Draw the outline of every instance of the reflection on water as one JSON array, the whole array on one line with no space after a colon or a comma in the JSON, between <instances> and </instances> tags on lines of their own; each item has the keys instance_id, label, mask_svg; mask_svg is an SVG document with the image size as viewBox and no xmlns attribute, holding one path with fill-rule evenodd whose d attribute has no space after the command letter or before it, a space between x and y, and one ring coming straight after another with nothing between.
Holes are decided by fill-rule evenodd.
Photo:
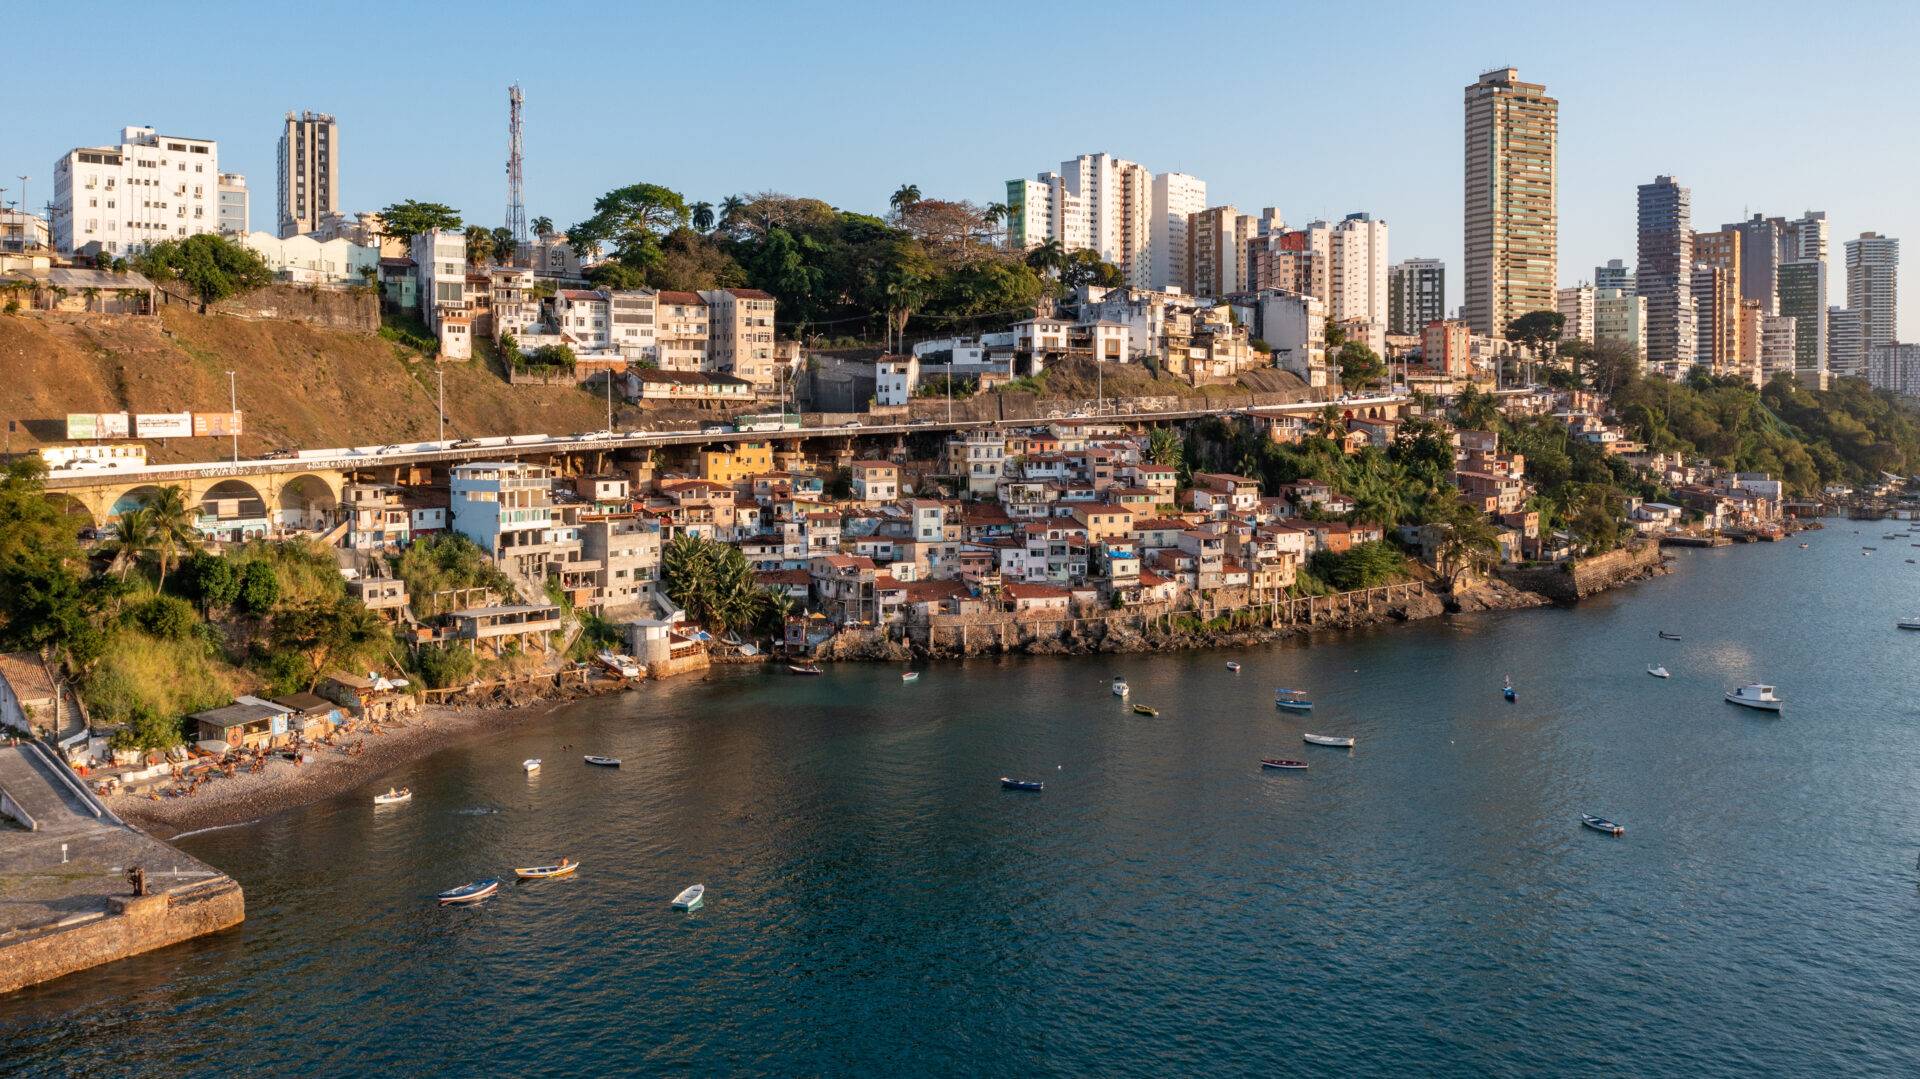
<instances>
[{"instance_id":1,"label":"reflection on water","mask_svg":"<svg viewBox=\"0 0 1920 1079\"><path fill-rule=\"evenodd\" d=\"M32 989L0 1003L0 1060L27 1073L255 1069L322 1075L406 1071L709 1071L777 1074L1260 1071L1284 1045L1286 1070L1346 1074L1903 1072L1920 1040L1915 856L1920 853L1919 637L1891 627L1920 597L1915 566L1860 558L1832 531L1809 542L1683 554L1678 575L1563 610L1480 616L1235 653L930 663L918 684L885 667L837 669L818 679L737 670L565 708L550 725L461 746L332 801L183 843L247 885L250 919L241 930ZM1779 684L1790 712L1771 720L1722 703L1724 688L1750 678ZM505 877L500 895L473 909L436 909L435 892L486 875ZM581 860L575 877L519 884L512 866ZM1309 689L1313 714L1278 714L1270 699L1279 684ZM376 814L365 795L389 785L412 786L413 803ZM1139 717L1106 690L1116 672L1161 716ZM688 915L668 903L692 882L708 885L706 908ZM1302 731L1356 736L1353 751L1304 745ZM1621 840L1581 829L1581 811L1621 821ZM999 775L1044 778L1043 795L1002 792ZM1308 772L1262 772L1264 756L1307 759ZM621 770L585 767L581 751L622 756Z\"/></svg>"}]
</instances>

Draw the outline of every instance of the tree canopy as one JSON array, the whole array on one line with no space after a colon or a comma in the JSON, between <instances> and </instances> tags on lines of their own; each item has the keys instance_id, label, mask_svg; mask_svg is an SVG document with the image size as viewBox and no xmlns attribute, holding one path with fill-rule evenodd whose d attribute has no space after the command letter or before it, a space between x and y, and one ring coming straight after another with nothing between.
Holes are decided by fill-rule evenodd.
<instances>
[{"instance_id":1,"label":"tree canopy","mask_svg":"<svg viewBox=\"0 0 1920 1079\"><path fill-rule=\"evenodd\" d=\"M257 252L224 236L213 233L202 233L180 239L164 241L151 247L136 258L135 266L142 273L156 280L178 280L187 286L204 306L262 287L272 282L274 274Z\"/></svg>"},{"instance_id":2,"label":"tree canopy","mask_svg":"<svg viewBox=\"0 0 1920 1079\"><path fill-rule=\"evenodd\" d=\"M409 199L389 205L378 212L382 223L381 236L409 240L415 235L434 230L458 230L463 226L459 212L444 204Z\"/></svg>"}]
</instances>

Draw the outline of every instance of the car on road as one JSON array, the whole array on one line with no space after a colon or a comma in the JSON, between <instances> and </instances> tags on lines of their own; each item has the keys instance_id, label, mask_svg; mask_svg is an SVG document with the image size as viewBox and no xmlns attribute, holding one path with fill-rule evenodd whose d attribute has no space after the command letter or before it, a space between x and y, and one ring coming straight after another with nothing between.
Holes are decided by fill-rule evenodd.
<instances>
[{"instance_id":1,"label":"car on road","mask_svg":"<svg viewBox=\"0 0 1920 1079\"><path fill-rule=\"evenodd\" d=\"M859 428L863 426L862 420L854 419L839 425L843 428Z\"/></svg>"},{"instance_id":2,"label":"car on road","mask_svg":"<svg viewBox=\"0 0 1920 1079\"><path fill-rule=\"evenodd\" d=\"M930 425L936 422L933 418L922 417L916 418L910 421L910 425Z\"/></svg>"},{"instance_id":3,"label":"car on road","mask_svg":"<svg viewBox=\"0 0 1920 1079\"><path fill-rule=\"evenodd\" d=\"M269 451L261 455L261 459L266 460L276 460L289 459L295 457L295 450L283 447Z\"/></svg>"},{"instance_id":4,"label":"car on road","mask_svg":"<svg viewBox=\"0 0 1920 1079\"><path fill-rule=\"evenodd\" d=\"M451 445L451 448L458 449L477 448L482 444L476 439L466 438L454 441Z\"/></svg>"}]
</instances>

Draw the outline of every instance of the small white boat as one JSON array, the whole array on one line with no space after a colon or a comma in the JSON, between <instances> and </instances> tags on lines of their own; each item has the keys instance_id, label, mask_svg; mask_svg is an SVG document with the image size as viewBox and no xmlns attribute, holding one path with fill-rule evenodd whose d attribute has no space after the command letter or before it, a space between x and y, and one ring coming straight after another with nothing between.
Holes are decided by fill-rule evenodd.
<instances>
[{"instance_id":1,"label":"small white boat","mask_svg":"<svg viewBox=\"0 0 1920 1079\"><path fill-rule=\"evenodd\" d=\"M1343 748L1354 748L1357 739L1351 737L1328 736L1309 733L1303 733L1302 737L1305 742L1316 745Z\"/></svg>"},{"instance_id":2,"label":"small white boat","mask_svg":"<svg viewBox=\"0 0 1920 1079\"><path fill-rule=\"evenodd\" d=\"M703 903L705 888L704 884L694 884L685 889L674 898L671 905L675 909L686 910L690 911L699 908Z\"/></svg>"},{"instance_id":3,"label":"small white boat","mask_svg":"<svg viewBox=\"0 0 1920 1079\"><path fill-rule=\"evenodd\" d=\"M1228 661L1225 666L1228 671L1234 673L1239 673L1241 670L1241 664L1236 661Z\"/></svg>"},{"instance_id":4,"label":"small white boat","mask_svg":"<svg viewBox=\"0 0 1920 1079\"><path fill-rule=\"evenodd\" d=\"M528 773L532 773L538 771L541 767L542 763L541 759L534 758L523 761L523 770Z\"/></svg>"},{"instance_id":5,"label":"small white boat","mask_svg":"<svg viewBox=\"0 0 1920 1079\"><path fill-rule=\"evenodd\" d=\"M586 764L604 767L620 768L621 762L619 758L596 755L585 755L583 758Z\"/></svg>"},{"instance_id":6,"label":"small white boat","mask_svg":"<svg viewBox=\"0 0 1920 1079\"><path fill-rule=\"evenodd\" d=\"M596 654L596 659L602 666L622 678L635 679L642 677L644 671L632 657L606 650L602 650Z\"/></svg>"},{"instance_id":7,"label":"small white boat","mask_svg":"<svg viewBox=\"0 0 1920 1079\"><path fill-rule=\"evenodd\" d=\"M906 671L901 674L901 681L904 683L910 683L917 682L920 677L920 671Z\"/></svg>"},{"instance_id":8,"label":"small white boat","mask_svg":"<svg viewBox=\"0 0 1920 1079\"><path fill-rule=\"evenodd\" d=\"M1117 676L1112 680L1111 687L1111 691L1114 696L1122 698L1126 698L1130 692L1130 688L1123 678Z\"/></svg>"},{"instance_id":9,"label":"small white boat","mask_svg":"<svg viewBox=\"0 0 1920 1079\"><path fill-rule=\"evenodd\" d=\"M388 792L374 796L373 801L374 805L390 805L408 802L412 796L410 788L390 788Z\"/></svg>"},{"instance_id":10,"label":"small white boat","mask_svg":"<svg viewBox=\"0 0 1920 1079\"><path fill-rule=\"evenodd\" d=\"M1785 703L1777 697L1773 686L1760 684L1748 684L1727 692L1724 697L1727 702L1759 710L1778 712Z\"/></svg>"},{"instance_id":11,"label":"small white boat","mask_svg":"<svg viewBox=\"0 0 1920 1079\"><path fill-rule=\"evenodd\" d=\"M1649 665L1646 672L1653 677L1665 679L1670 677L1670 673L1664 666L1654 665Z\"/></svg>"},{"instance_id":12,"label":"small white boat","mask_svg":"<svg viewBox=\"0 0 1920 1079\"><path fill-rule=\"evenodd\" d=\"M497 892L499 885L498 879L489 879L472 882L437 894L436 898L440 905L462 905L480 902Z\"/></svg>"}]
</instances>

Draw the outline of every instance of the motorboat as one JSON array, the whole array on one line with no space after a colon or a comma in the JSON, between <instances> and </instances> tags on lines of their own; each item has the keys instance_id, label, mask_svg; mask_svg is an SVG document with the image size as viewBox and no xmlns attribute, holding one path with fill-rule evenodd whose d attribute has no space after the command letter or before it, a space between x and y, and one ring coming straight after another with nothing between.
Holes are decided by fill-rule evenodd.
<instances>
[{"instance_id":1,"label":"motorboat","mask_svg":"<svg viewBox=\"0 0 1920 1079\"><path fill-rule=\"evenodd\" d=\"M564 857L558 864L545 866L516 868L515 873L518 878L524 880L550 879L572 875L579 867L580 863Z\"/></svg>"},{"instance_id":2,"label":"motorboat","mask_svg":"<svg viewBox=\"0 0 1920 1079\"><path fill-rule=\"evenodd\" d=\"M582 758L587 764L592 765L617 768L621 766L620 758L596 755L586 755Z\"/></svg>"},{"instance_id":3,"label":"motorboat","mask_svg":"<svg viewBox=\"0 0 1920 1079\"><path fill-rule=\"evenodd\" d=\"M1016 791L1031 792L1040 792L1044 790L1044 783L1040 781L1022 780L1002 776L1000 780L1003 789Z\"/></svg>"},{"instance_id":4,"label":"motorboat","mask_svg":"<svg viewBox=\"0 0 1920 1079\"><path fill-rule=\"evenodd\" d=\"M1505 700L1511 703L1517 701L1517 694L1511 682L1510 676L1503 682L1502 693Z\"/></svg>"},{"instance_id":5,"label":"motorboat","mask_svg":"<svg viewBox=\"0 0 1920 1079\"><path fill-rule=\"evenodd\" d=\"M1604 818L1586 814L1582 814L1581 819L1584 826L1611 836L1620 836L1624 834L1624 828L1616 823Z\"/></svg>"},{"instance_id":6,"label":"motorboat","mask_svg":"<svg viewBox=\"0 0 1920 1079\"><path fill-rule=\"evenodd\" d=\"M1670 673L1664 666L1656 665L1649 665L1647 668L1647 673L1652 676L1658 678L1665 679L1670 677Z\"/></svg>"},{"instance_id":7,"label":"motorboat","mask_svg":"<svg viewBox=\"0 0 1920 1079\"><path fill-rule=\"evenodd\" d=\"M1306 743L1322 746L1341 748L1353 748L1356 743L1355 737L1342 737L1303 733L1302 738Z\"/></svg>"},{"instance_id":8,"label":"motorboat","mask_svg":"<svg viewBox=\"0 0 1920 1079\"><path fill-rule=\"evenodd\" d=\"M465 884L439 893L436 898L441 905L454 905L476 903L483 900L497 892L500 882L496 879L486 879Z\"/></svg>"},{"instance_id":9,"label":"motorboat","mask_svg":"<svg viewBox=\"0 0 1920 1079\"><path fill-rule=\"evenodd\" d=\"M1681 635L1662 630L1657 632L1660 639L1672 641L1678 641L1682 639Z\"/></svg>"},{"instance_id":10,"label":"motorboat","mask_svg":"<svg viewBox=\"0 0 1920 1079\"><path fill-rule=\"evenodd\" d=\"M694 884L680 892L672 901L671 906L675 909L691 911L703 905L705 888L704 884Z\"/></svg>"},{"instance_id":11,"label":"motorboat","mask_svg":"<svg viewBox=\"0 0 1920 1079\"><path fill-rule=\"evenodd\" d=\"M906 671L901 674L900 678L903 683L911 683L916 682L920 679L921 672L917 671Z\"/></svg>"},{"instance_id":12,"label":"motorboat","mask_svg":"<svg viewBox=\"0 0 1920 1079\"><path fill-rule=\"evenodd\" d=\"M1809 544L1805 543L1801 543L1798 545L1799 549L1809 549Z\"/></svg>"},{"instance_id":13,"label":"motorboat","mask_svg":"<svg viewBox=\"0 0 1920 1079\"><path fill-rule=\"evenodd\" d=\"M1920 617L1900 619L1897 623L1897 627L1904 630L1920 630Z\"/></svg>"},{"instance_id":14,"label":"motorboat","mask_svg":"<svg viewBox=\"0 0 1920 1079\"><path fill-rule=\"evenodd\" d=\"M373 801L374 805L390 805L409 802L412 796L410 788L390 788L388 792L374 796Z\"/></svg>"},{"instance_id":15,"label":"motorboat","mask_svg":"<svg viewBox=\"0 0 1920 1079\"><path fill-rule=\"evenodd\" d=\"M1310 711L1314 705L1311 700L1303 691L1287 688L1278 688L1275 692L1275 706L1284 710L1300 712Z\"/></svg>"},{"instance_id":16,"label":"motorboat","mask_svg":"<svg viewBox=\"0 0 1920 1079\"><path fill-rule=\"evenodd\" d=\"M1235 661L1228 661L1225 665L1227 670L1232 673L1238 673L1242 670L1240 662Z\"/></svg>"},{"instance_id":17,"label":"motorboat","mask_svg":"<svg viewBox=\"0 0 1920 1079\"><path fill-rule=\"evenodd\" d=\"M644 672L640 666L632 657L606 650L602 650L596 654L596 660L604 667L622 678L635 679L642 677Z\"/></svg>"},{"instance_id":18,"label":"motorboat","mask_svg":"<svg viewBox=\"0 0 1920 1079\"><path fill-rule=\"evenodd\" d=\"M1309 767L1305 762L1294 760L1271 758L1261 760L1262 769L1285 770L1305 770Z\"/></svg>"},{"instance_id":19,"label":"motorboat","mask_svg":"<svg viewBox=\"0 0 1920 1079\"><path fill-rule=\"evenodd\" d=\"M1114 696L1122 698L1126 698L1130 692L1130 688L1122 676L1115 676L1111 683L1111 691Z\"/></svg>"},{"instance_id":20,"label":"motorboat","mask_svg":"<svg viewBox=\"0 0 1920 1079\"><path fill-rule=\"evenodd\" d=\"M1132 711L1136 714L1146 716L1158 716L1159 710L1153 706L1137 703L1132 705Z\"/></svg>"},{"instance_id":21,"label":"motorboat","mask_svg":"<svg viewBox=\"0 0 1920 1079\"><path fill-rule=\"evenodd\" d=\"M1785 703L1777 697L1773 686L1760 684L1748 684L1727 692L1724 697L1727 702L1759 710L1778 712Z\"/></svg>"},{"instance_id":22,"label":"motorboat","mask_svg":"<svg viewBox=\"0 0 1920 1079\"><path fill-rule=\"evenodd\" d=\"M541 768L542 762L540 758L531 758L523 761L523 770L528 773L536 772Z\"/></svg>"},{"instance_id":23,"label":"motorboat","mask_svg":"<svg viewBox=\"0 0 1920 1079\"><path fill-rule=\"evenodd\" d=\"M789 664L787 668L792 674L815 676L823 674L823 670L816 664L811 663L803 664Z\"/></svg>"}]
</instances>

